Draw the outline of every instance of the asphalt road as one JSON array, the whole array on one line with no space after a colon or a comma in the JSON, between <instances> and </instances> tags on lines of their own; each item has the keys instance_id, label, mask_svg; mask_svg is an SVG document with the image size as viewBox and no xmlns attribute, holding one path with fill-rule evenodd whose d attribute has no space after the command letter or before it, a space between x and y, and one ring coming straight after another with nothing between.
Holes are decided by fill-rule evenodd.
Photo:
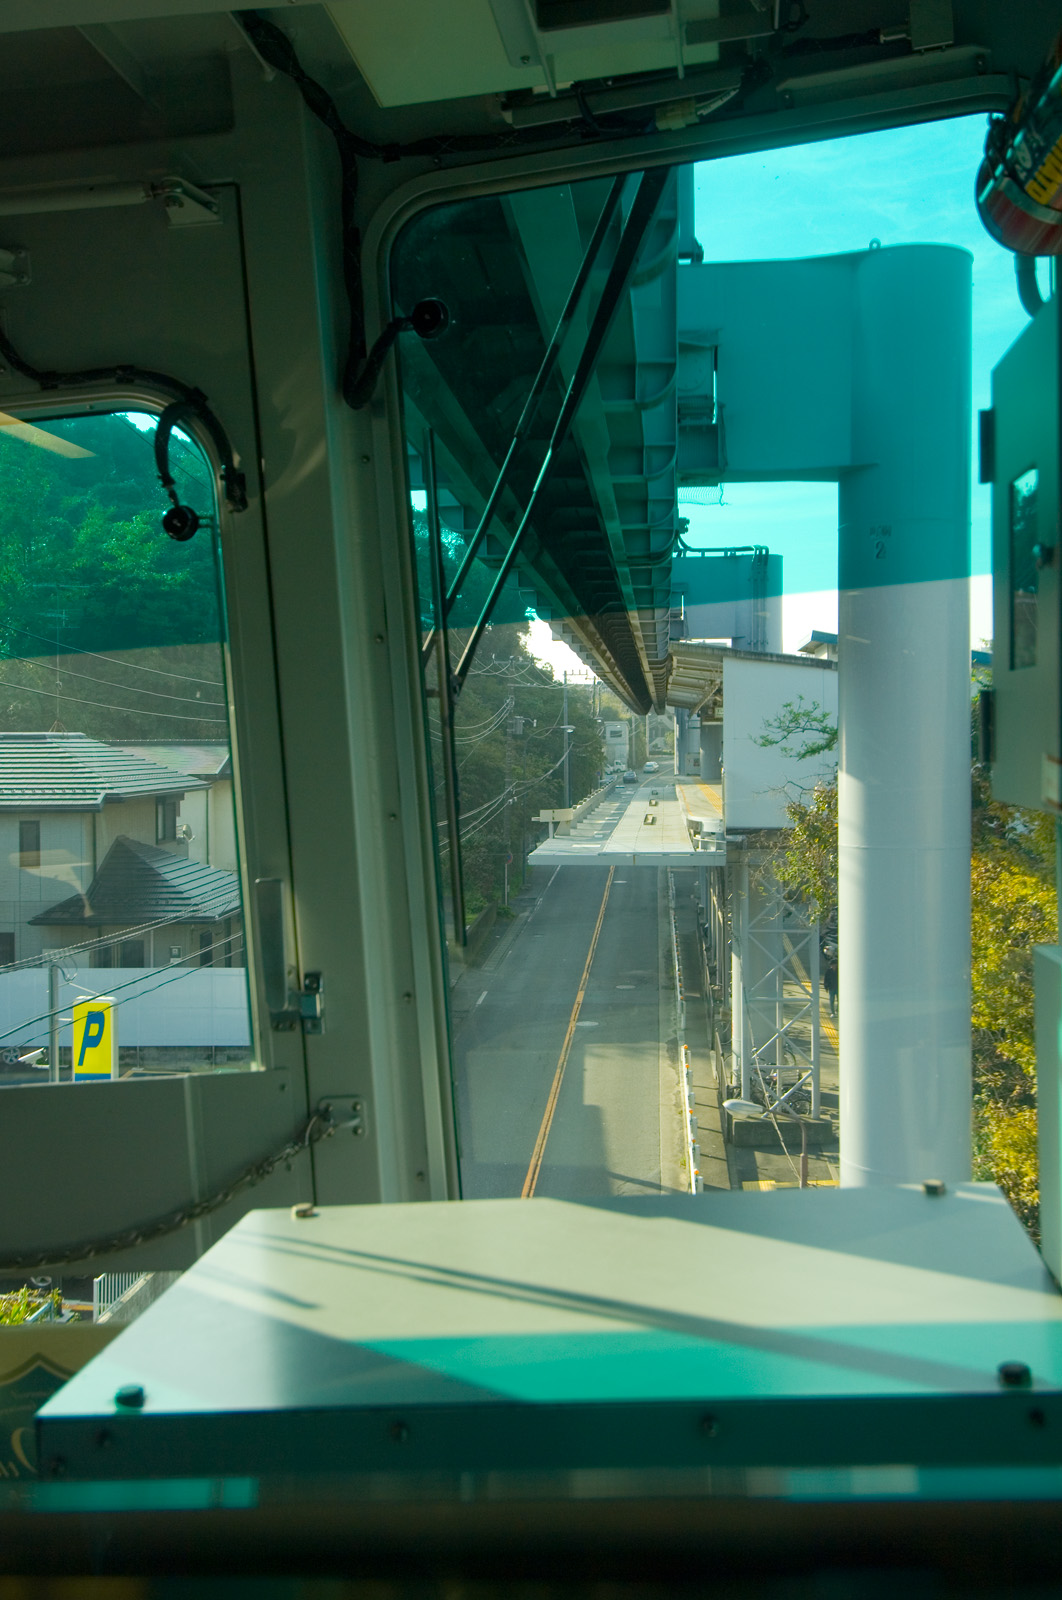
<instances>
[{"instance_id":1,"label":"asphalt road","mask_svg":"<svg viewBox=\"0 0 1062 1600\"><path fill-rule=\"evenodd\" d=\"M572 1038L534 1192L539 1196L571 1199L671 1191L680 1185L681 1131L678 1070L675 1064L673 996L663 951L667 933L666 876L654 868L615 868L594 956ZM455 997L455 1069L463 1194L468 1197L520 1196L543 1121L609 877L608 867L540 869L534 897L482 967L463 973Z\"/></svg>"}]
</instances>

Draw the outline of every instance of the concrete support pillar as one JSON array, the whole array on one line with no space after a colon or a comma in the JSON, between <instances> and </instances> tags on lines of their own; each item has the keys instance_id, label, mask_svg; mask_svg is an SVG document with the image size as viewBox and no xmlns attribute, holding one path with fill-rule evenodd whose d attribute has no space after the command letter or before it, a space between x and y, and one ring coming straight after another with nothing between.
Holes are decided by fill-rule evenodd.
<instances>
[{"instance_id":1,"label":"concrete support pillar","mask_svg":"<svg viewBox=\"0 0 1062 1600\"><path fill-rule=\"evenodd\" d=\"M862 1186L937 1177L958 1181L970 1174L969 652L968 581L970 453L970 257L958 249L918 246L870 252L856 263L852 388L852 459L871 463L841 477L839 561L839 919L841 1183Z\"/></svg>"},{"instance_id":2,"label":"concrete support pillar","mask_svg":"<svg viewBox=\"0 0 1062 1600\"><path fill-rule=\"evenodd\" d=\"M700 725L701 777L704 782L716 784L720 782L722 777L722 721L711 722L702 720Z\"/></svg>"},{"instance_id":3,"label":"concrete support pillar","mask_svg":"<svg viewBox=\"0 0 1062 1600\"><path fill-rule=\"evenodd\" d=\"M687 763L689 724L689 714L687 710L677 707L674 712L675 730L674 768L676 775L684 777L687 773Z\"/></svg>"}]
</instances>

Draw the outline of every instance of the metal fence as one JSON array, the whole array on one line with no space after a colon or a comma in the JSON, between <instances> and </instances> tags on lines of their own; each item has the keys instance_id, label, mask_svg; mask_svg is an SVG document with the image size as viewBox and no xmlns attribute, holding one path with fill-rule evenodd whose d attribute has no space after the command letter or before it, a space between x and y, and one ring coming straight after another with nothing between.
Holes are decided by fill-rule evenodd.
<instances>
[{"instance_id":1,"label":"metal fence","mask_svg":"<svg viewBox=\"0 0 1062 1600\"><path fill-rule=\"evenodd\" d=\"M110 1310L125 1293L147 1275L141 1272L133 1271L103 1274L93 1279L93 1322L98 1322L103 1314Z\"/></svg>"}]
</instances>

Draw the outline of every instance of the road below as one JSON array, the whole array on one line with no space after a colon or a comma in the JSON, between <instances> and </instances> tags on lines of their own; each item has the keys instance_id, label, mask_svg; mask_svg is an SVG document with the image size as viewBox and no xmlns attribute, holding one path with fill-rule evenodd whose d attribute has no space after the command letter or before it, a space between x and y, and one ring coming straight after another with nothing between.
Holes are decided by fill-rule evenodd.
<instances>
[{"instance_id":1,"label":"road below","mask_svg":"<svg viewBox=\"0 0 1062 1600\"><path fill-rule=\"evenodd\" d=\"M683 1187L679 1076L676 1064L673 993L666 953L667 923L666 875L650 867L608 868L583 866L540 870L516 923L482 966L464 971L454 992L454 1057L463 1193L468 1198L521 1195L537 1141L546 1134L534 1183L535 1195L572 1199L669 1191ZM569 1044L550 1120L543 1126L568 1036ZM589 973L584 972L598 919L601 925ZM572 1014L586 974L577 1016Z\"/></svg>"}]
</instances>

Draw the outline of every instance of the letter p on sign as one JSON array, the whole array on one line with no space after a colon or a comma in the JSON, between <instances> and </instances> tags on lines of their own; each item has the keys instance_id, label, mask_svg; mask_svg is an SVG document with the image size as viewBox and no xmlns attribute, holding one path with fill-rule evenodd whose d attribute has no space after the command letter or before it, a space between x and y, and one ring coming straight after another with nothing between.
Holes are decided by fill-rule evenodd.
<instances>
[{"instance_id":1,"label":"letter p on sign","mask_svg":"<svg viewBox=\"0 0 1062 1600\"><path fill-rule=\"evenodd\" d=\"M117 1011L113 997L100 996L76 1003L73 1007L73 1043L74 1081L96 1081L118 1077Z\"/></svg>"}]
</instances>

